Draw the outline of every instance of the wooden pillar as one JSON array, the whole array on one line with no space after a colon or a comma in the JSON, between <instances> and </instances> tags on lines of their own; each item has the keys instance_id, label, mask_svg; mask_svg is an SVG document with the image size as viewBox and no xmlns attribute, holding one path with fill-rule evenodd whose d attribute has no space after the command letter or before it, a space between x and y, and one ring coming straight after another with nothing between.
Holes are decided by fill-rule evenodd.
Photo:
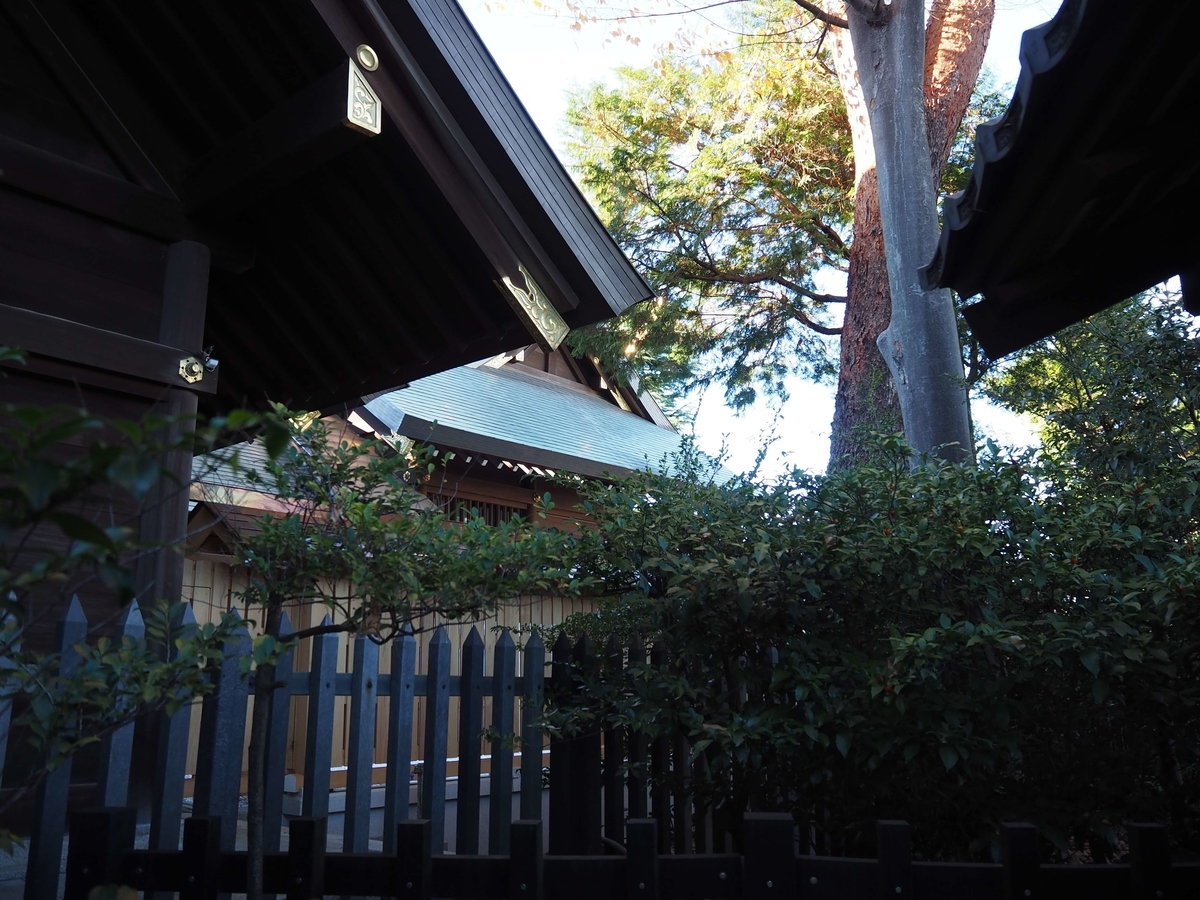
<instances>
[{"instance_id":1,"label":"wooden pillar","mask_svg":"<svg viewBox=\"0 0 1200 900\"><path fill-rule=\"evenodd\" d=\"M163 464L175 479L163 479L151 494L142 515L140 538L157 548L139 558L136 574L137 597L144 606L161 598L176 602L182 591L183 555L175 548L186 536L192 454L177 449L167 454ZM205 310L207 304L210 256L207 246L191 241L181 241L168 246L164 282L162 311L158 342L199 356L202 351ZM153 410L157 414L185 420L171 428L163 438L172 442L182 436L197 411L197 394L184 388L168 388L164 400Z\"/></svg>"},{"instance_id":2,"label":"wooden pillar","mask_svg":"<svg viewBox=\"0 0 1200 900\"><path fill-rule=\"evenodd\" d=\"M167 454L162 464L173 477L161 479L147 497L141 514L139 538L150 547L138 559L135 571L135 594L143 609L152 609L160 598L177 603L182 593L184 558L180 545L186 536L193 454L177 449ZM167 248L159 342L199 357L202 352L210 263L209 248L194 241L180 241ZM153 773L157 767L158 719L144 719L137 722L131 799L136 798L140 822L149 822ZM163 400L152 409L153 414L181 419L162 438L173 443L191 428L197 409L197 394L189 389L167 387Z\"/></svg>"}]
</instances>

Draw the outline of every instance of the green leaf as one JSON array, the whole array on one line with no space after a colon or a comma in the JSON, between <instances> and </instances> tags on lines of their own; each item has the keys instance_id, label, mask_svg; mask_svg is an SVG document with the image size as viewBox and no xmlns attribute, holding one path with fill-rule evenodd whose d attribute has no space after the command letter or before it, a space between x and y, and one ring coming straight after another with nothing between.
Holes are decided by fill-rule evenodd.
<instances>
[{"instance_id":1,"label":"green leaf","mask_svg":"<svg viewBox=\"0 0 1200 900\"><path fill-rule=\"evenodd\" d=\"M121 456L109 466L108 475L117 484L125 488L137 500L142 499L154 485L158 479L161 471L160 466L152 459L143 455L126 454Z\"/></svg>"},{"instance_id":2,"label":"green leaf","mask_svg":"<svg viewBox=\"0 0 1200 900\"><path fill-rule=\"evenodd\" d=\"M1080 653L1080 660L1084 667L1094 675L1098 676L1100 671L1099 658L1098 652L1094 649L1087 649Z\"/></svg>"},{"instance_id":3,"label":"green leaf","mask_svg":"<svg viewBox=\"0 0 1200 900\"><path fill-rule=\"evenodd\" d=\"M73 540L82 541L110 550L116 549L111 537L106 531L87 519L75 514L61 511L48 514L47 518L55 522L67 537Z\"/></svg>"},{"instance_id":4,"label":"green leaf","mask_svg":"<svg viewBox=\"0 0 1200 900\"><path fill-rule=\"evenodd\" d=\"M276 416L268 416L264 424L262 439L265 450L271 459L276 459L282 455L292 439L291 431L286 422Z\"/></svg>"},{"instance_id":5,"label":"green leaf","mask_svg":"<svg viewBox=\"0 0 1200 900\"><path fill-rule=\"evenodd\" d=\"M948 744L944 744L939 747L939 754L946 770L949 771L955 766L959 759L959 754L955 747Z\"/></svg>"},{"instance_id":6,"label":"green leaf","mask_svg":"<svg viewBox=\"0 0 1200 900\"><path fill-rule=\"evenodd\" d=\"M849 732L842 731L837 734L835 741L837 748L844 758L848 756L852 740L852 736Z\"/></svg>"}]
</instances>

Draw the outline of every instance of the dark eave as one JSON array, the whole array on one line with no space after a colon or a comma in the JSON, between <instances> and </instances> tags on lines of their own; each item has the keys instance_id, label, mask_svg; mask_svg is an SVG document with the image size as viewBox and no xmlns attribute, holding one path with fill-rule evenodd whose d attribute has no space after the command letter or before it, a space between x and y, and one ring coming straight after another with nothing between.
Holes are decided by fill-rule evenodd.
<instances>
[{"instance_id":1,"label":"dark eave","mask_svg":"<svg viewBox=\"0 0 1200 900\"><path fill-rule=\"evenodd\" d=\"M1200 4L1183 0L1142 3L1125 0L1066 0L1053 20L1024 34L1021 49L1022 67L1013 99L1005 115L978 128L976 158L967 189L945 201L944 222L936 257L920 273L924 287L953 287L963 298L983 294L982 300L964 310L973 332L989 355L996 358L1033 342L1200 263L1199 231L1189 213L1200 200L1200 153L1186 131L1200 93L1200 59L1193 46L1200 20Z\"/></svg>"},{"instance_id":2,"label":"dark eave","mask_svg":"<svg viewBox=\"0 0 1200 900\"><path fill-rule=\"evenodd\" d=\"M97 220L160 241L198 240L213 251L204 339L219 360L216 393L201 401L211 410L277 401L308 409L354 408L362 397L523 344L531 337L502 280L523 284L528 270L553 308L572 327L601 322L651 294L565 173L453 0L317 0L279 3L232 0L131 6L121 0L5 0L0 10L63 86L115 163L100 171L13 141L3 144L2 186L81 211ZM346 79L361 44L374 48L380 65L360 72L382 104L382 130L375 136L343 127Z\"/></svg>"}]
</instances>

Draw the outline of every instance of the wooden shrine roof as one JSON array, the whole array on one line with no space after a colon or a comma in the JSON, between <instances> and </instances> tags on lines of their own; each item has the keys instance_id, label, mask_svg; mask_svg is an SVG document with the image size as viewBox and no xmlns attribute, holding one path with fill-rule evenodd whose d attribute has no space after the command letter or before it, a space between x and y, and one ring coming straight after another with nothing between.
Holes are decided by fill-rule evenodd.
<instances>
[{"instance_id":1,"label":"wooden shrine roof","mask_svg":"<svg viewBox=\"0 0 1200 900\"><path fill-rule=\"evenodd\" d=\"M1200 151L1189 131L1200 89L1200 59L1193 48L1200 29L1200 4L1185 0L1134 3L1127 0L1066 0L1053 20L1024 34L1021 47L1021 71L1011 104L1003 116L978 128L976 158L967 189L945 201L943 230L935 257L920 273L924 287L953 287L963 298L983 294L982 300L964 310L973 332L991 357L1004 355L1178 274L1184 274L1185 302L1195 310L1188 273L1200 263L1199 229L1191 212L1200 200Z\"/></svg>"},{"instance_id":2,"label":"wooden shrine roof","mask_svg":"<svg viewBox=\"0 0 1200 900\"><path fill-rule=\"evenodd\" d=\"M0 8L60 94L77 107L96 144L88 160L64 163L62 148L34 147L0 135L3 185L82 208L99 221L163 241L197 240L213 250L204 338L219 363L213 409L281 402L302 409L354 407L359 398L529 341L529 330L503 280L528 289L527 272L565 324L575 328L607 318L652 295L558 162L454 0L337 0L129 4L123 0L15 0ZM378 100L380 133L346 127L347 90L357 72Z\"/></svg>"}]
</instances>

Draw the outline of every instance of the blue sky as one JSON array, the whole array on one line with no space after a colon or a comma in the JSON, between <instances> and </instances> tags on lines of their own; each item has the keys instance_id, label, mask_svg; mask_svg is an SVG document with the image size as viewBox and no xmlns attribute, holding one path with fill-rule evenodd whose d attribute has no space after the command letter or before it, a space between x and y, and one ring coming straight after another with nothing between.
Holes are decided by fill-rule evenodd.
<instances>
[{"instance_id":1,"label":"blue sky","mask_svg":"<svg viewBox=\"0 0 1200 900\"><path fill-rule=\"evenodd\" d=\"M615 67L648 65L659 47L670 41L681 23L678 19L640 20L628 28L641 39L637 44L611 35L610 29L598 24L572 31L570 19L523 0L459 0L532 117L561 157L563 124L569 91L596 81L607 81ZM724 448L730 468L743 471L751 466L770 431L776 436L763 468L764 475L777 474L793 466L822 471L828 458L829 428L833 410L833 387L796 380L789 385L790 399L777 411L763 402L740 416L725 407L719 389L696 399L695 432L699 445L712 453ZM1012 83L1019 72L1019 45L1022 32L1051 18L1059 5L1055 0L997 0L997 13L985 63L1000 84ZM980 429L1002 443L1023 444L1033 440L1030 423L976 401L971 410ZM704 29L706 21L699 15L687 23L696 30Z\"/></svg>"}]
</instances>

